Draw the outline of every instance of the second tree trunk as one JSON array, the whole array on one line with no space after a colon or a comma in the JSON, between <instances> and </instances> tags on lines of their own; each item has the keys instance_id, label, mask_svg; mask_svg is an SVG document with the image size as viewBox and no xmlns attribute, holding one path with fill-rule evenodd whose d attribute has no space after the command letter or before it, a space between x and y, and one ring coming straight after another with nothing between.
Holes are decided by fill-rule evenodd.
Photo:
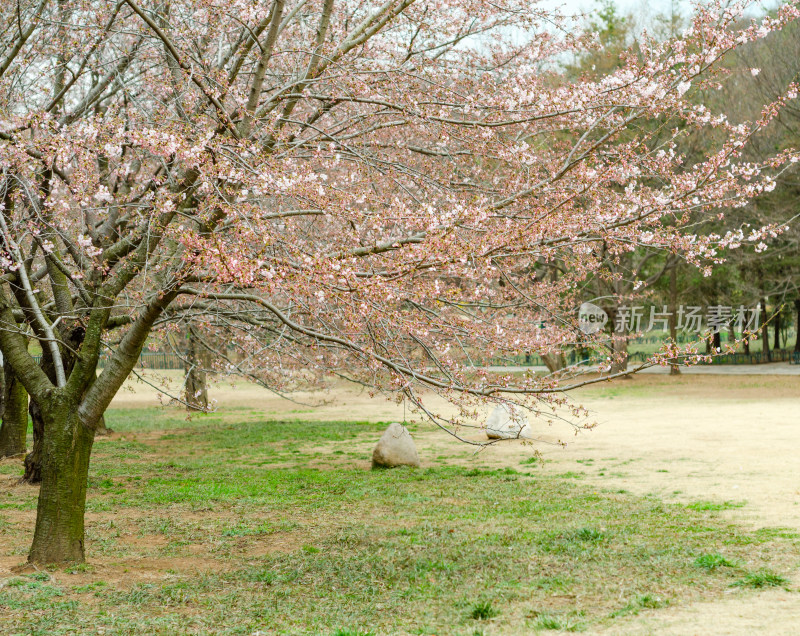
<instances>
[{"instance_id":1,"label":"second tree trunk","mask_svg":"<svg viewBox=\"0 0 800 636\"><path fill-rule=\"evenodd\" d=\"M2 421L0 425L0 458L20 455L26 453L26 443L28 424L28 394L9 366L3 370L3 377L2 396L3 400Z\"/></svg>"}]
</instances>

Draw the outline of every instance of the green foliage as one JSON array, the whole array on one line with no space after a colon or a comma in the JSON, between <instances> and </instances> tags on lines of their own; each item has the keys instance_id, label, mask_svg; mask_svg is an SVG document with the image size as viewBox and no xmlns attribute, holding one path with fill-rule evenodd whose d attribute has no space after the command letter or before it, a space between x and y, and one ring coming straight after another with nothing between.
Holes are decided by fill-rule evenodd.
<instances>
[{"instance_id":1,"label":"green foliage","mask_svg":"<svg viewBox=\"0 0 800 636\"><path fill-rule=\"evenodd\" d=\"M626 18L618 13L616 3L611 0L599 0L593 14L594 19L590 21L590 27L598 33L601 42L606 49L614 46L619 47L625 43L625 40L629 34L628 22Z\"/></svg>"}]
</instances>

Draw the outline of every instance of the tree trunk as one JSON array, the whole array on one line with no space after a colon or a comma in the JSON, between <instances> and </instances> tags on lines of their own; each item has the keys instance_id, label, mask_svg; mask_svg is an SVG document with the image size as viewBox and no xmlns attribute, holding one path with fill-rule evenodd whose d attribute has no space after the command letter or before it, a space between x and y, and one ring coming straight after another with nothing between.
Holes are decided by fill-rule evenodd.
<instances>
[{"instance_id":1,"label":"tree trunk","mask_svg":"<svg viewBox=\"0 0 800 636\"><path fill-rule=\"evenodd\" d=\"M769 342L769 336L767 318L766 320L767 314L766 299L762 297L760 301L761 305L761 309L760 313L764 322L761 329L762 349L762 360L766 362L771 360Z\"/></svg>"},{"instance_id":2,"label":"tree trunk","mask_svg":"<svg viewBox=\"0 0 800 636\"><path fill-rule=\"evenodd\" d=\"M0 424L0 458L21 455L26 452L26 443L28 423L28 396L27 392L10 367L6 366L2 369L3 377L3 384L2 388L3 398L2 424Z\"/></svg>"},{"instance_id":3,"label":"tree trunk","mask_svg":"<svg viewBox=\"0 0 800 636\"><path fill-rule=\"evenodd\" d=\"M627 370L628 362L628 339L626 334L615 334L613 341L613 349L615 354L615 360L612 364L611 373L620 373ZM621 359L617 360L616 356L621 356Z\"/></svg>"},{"instance_id":4,"label":"tree trunk","mask_svg":"<svg viewBox=\"0 0 800 636\"><path fill-rule=\"evenodd\" d=\"M721 331L715 331L712 336L713 353L718 353L721 349Z\"/></svg>"},{"instance_id":5,"label":"tree trunk","mask_svg":"<svg viewBox=\"0 0 800 636\"><path fill-rule=\"evenodd\" d=\"M796 314L796 340L794 350L796 352L800 352L800 297L794 301L794 303Z\"/></svg>"},{"instance_id":6,"label":"tree trunk","mask_svg":"<svg viewBox=\"0 0 800 636\"><path fill-rule=\"evenodd\" d=\"M23 480L32 484L42 482L42 449L44 442L44 433L45 429L44 416L42 410L35 400L31 399L29 408L33 431L33 446L31 452L24 458L25 469ZM78 350L83 342L85 335L84 328L79 326L71 329L67 332L65 339L72 351ZM51 381L55 384L55 371L52 360L45 350L42 358L41 365L43 370ZM74 355L68 350L61 354L67 375L71 372L75 360Z\"/></svg>"},{"instance_id":7,"label":"tree trunk","mask_svg":"<svg viewBox=\"0 0 800 636\"><path fill-rule=\"evenodd\" d=\"M188 409L204 411L208 408L207 369L207 357L205 349L201 344L194 330L190 328L188 333L185 369L186 376L185 381L185 399Z\"/></svg>"},{"instance_id":8,"label":"tree trunk","mask_svg":"<svg viewBox=\"0 0 800 636\"><path fill-rule=\"evenodd\" d=\"M616 326L618 313L617 306L613 305L605 309L608 316L608 322L611 332L611 347L613 359L610 370L610 374L620 373L627 370L627 361L628 337L625 328L618 332ZM619 361L616 357L620 355L622 356Z\"/></svg>"},{"instance_id":9,"label":"tree trunk","mask_svg":"<svg viewBox=\"0 0 800 636\"><path fill-rule=\"evenodd\" d=\"M100 419L98 424L96 430L95 436L107 436L113 433L114 431L106 425L105 416L103 415Z\"/></svg>"},{"instance_id":10,"label":"tree trunk","mask_svg":"<svg viewBox=\"0 0 800 636\"><path fill-rule=\"evenodd\" d=\"M675 343L677 343L677 305L678 301L677 282L677 260L670 269L669 292L669 313L669 337ZM676 360L670 364L670 376L681 375L681 371Z\"/></svg>"},{"instance_id":11,"label":"tree trunk","mask_svg":"<svg viewBox=\"0 0 800 636\"><path fill-rule=\"evenodd\" d=\"M781 349L781 340L780 336L781 324L781 314L780 310L776 310L774 317L774 336L773 349L777 351Z\"/></svg>"},{"instance_id":12,"label":"tree trunk","mask_svg":"<svg viewBox=\"0 0 800 636\"><path fill-rule=\"evenodd\" d=\"M113 429L109 428L106 423L105 417L104 413L98 421L98 423L95 428L95 437L102 436L107 436L113 433Z\"/></svg>"},{"instance_id":13,"label":"tree trunk","mask_svg":"<svg viewBox=\"0 0 800 636\"><path fill-rule=\"evenodd\" d=\"M543 354L539 354L551 374L557 371L562 370L566 367L566 362L564 352L557 352L559 353Z\"/></svg>"},{"instance_id":14,"label":"tree trunk","mask_svg":"<svg viewBox=\"0 0 800 636\"><path fill-rule=\"evenodd\" d=\"M41 482L42 478L42 469L41 465L42 457L42 449L44 441L44 429L45 427L42 412L36 400L30 399L29 410L33 432L33 443L31 451L27 454L24 460L24 465L25 469L23 479L27 483L33 484Z\"/></svg>"},{"instance_id":15,"label":"tree trunk","mask_svg":"<svg viewBox=\"0 0 800 636\"><path fill-rule=\"evenodd\" d=\"M39 494L36 524L33 542L28 561L38 565L83 562L85 558L84 535L84 517L89 461L95 433L80 422L77 413L77 405L56 396L48 408L42 409L44 428L41 468L42 481Z\"/></svg>"}]
</instances>

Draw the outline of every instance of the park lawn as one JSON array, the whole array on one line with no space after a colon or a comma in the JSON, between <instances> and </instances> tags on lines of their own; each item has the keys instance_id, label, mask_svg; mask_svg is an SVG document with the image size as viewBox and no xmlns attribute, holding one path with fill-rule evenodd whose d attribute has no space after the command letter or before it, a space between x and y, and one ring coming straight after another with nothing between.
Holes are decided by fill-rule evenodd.
<instances>
[{"instance_id":1,"label":"park lawn","mask_svg":"<svg viewBox=\"0 0 800 636\"><path fill-rule=\"evenodd\" d=\"M51 571L22 571L0 582L0 633L229 634L278 633L325 634L516 634L559 629L578 631L612 623L632 614L729 593L748 594L748 588L790 585L782 576L797 568L800 540L790 532L746 531L720 518L719 507L667 505L655 499L596 489L571 475L545 475L533 458L515 468L493 468L464 448L463 458L420 469L368 470L369 449L386 424L347 422L266 421L258 412L243 408L187 419L177 410L146 409L110 411L107 419L116 434L96 441L91 472L87 520L87 565ZM24 562L33 524L37 490L11 481L20 463L0 462L0 559L7 566Z\"/></svg>"}]
</instances>

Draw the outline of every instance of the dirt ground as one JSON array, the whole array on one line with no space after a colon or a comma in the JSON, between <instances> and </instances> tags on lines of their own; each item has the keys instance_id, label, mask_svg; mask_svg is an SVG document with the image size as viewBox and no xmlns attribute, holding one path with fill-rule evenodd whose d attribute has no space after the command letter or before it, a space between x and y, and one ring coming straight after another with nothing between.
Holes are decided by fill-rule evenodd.
<instances>
[{"instance_id":1,"label":"dirt ground","mask_svg":"<svg viewBox=\"0 0 800 636\"><path fill-rule=\"evenodd\" d=\"M536 440L532 445L505 443L479 451L448 436L431 425L419 424L416 439L424 465L447 461L516 467L537 450L545 460L540 470L571 474L600 488L621 489L640 495L654 494L666 502L727 504L721 514L732 521L756 528L786 528L800 533L800 376L694 375L675 379L656 375L643 375L611 385L604 384L574 395L575 400L590 409L598 427L575 435L569 426L552 427L532 419ZM800 624L800 593L776 590L712 602L689 604L648 612L620 621L606 634L795 634ZM288 402L253 385L220 383L210 392L220 406L247 406L277 418L390 421L403 419L404 407L370 396L367 391L340 384L324 395L301 394L293 396L299 403ZM157 404L157 390L132 380L115 400L113 407L147 406ZM794 584L800 583L800 565L790 576ZM178 380L179 372L162 372L162 377Z\"/></svg>"}]
</instances>

